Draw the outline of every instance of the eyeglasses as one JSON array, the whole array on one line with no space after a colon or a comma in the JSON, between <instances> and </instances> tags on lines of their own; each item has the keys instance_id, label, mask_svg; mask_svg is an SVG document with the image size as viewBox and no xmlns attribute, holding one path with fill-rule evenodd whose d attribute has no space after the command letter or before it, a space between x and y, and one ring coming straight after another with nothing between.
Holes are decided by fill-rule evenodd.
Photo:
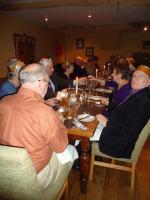
<instances>
[{"instance_id":1,"label":"eyeglasses","mask_svg":"<svg viewBox=\"0 0 150 200\"><path fill-rule=\"evenodd\" d=\"M138 75L140 76L134 75L131 77L134 79L142 80L148 78L146 76Z\"/></svg>"},{"instance_id":2,"label":"eyeglasses","mask_svg":"<svg viewBox=\"0 0 150 200\"><path fill-rule=\"evenodd\" d=\"M45 79L42 79L37 81L43 81L48 83L48 88L50 85L50 81Z\"/></svg>"}]
</instances>

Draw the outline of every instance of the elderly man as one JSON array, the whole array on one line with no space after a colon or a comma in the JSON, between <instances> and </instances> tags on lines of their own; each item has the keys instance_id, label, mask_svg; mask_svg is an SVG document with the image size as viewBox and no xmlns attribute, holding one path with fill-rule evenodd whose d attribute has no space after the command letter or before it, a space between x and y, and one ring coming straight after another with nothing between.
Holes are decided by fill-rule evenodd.
<instances>
[{"instance_id":1,"label":"elderly man","mask_svg":"<svg viewBox=\"0 0 150 200\"><path fill-rule=\"evenodd\" d=\"M50 79L50 87L49 85L48 90L44 98L47 100L48 99L54 97L56 97L56 95L59 97L61 97L61 93L58 93L58 94L54 91L58 91L58 90L66 88L70 86L72 87L76 84L76 80L69 79L65 79L61 77L54 71L53 64L51 58L47 59L49 58L42 58L39 63L46 67L48 71ZM81 84L81 85L85 83L86 78L84 77L83 77L79 79L79 84Z\"/></svg>"},{"instance_id":2,"label":"elderly man","mask_svg":"<svg viewBox=\"0 0 150 200\"><path fill-rule=\"evenodd\" d=\"M8 80L4 81L0 86L0 98L1 98L8 95L13 94L17 92L19 85L20 87L19 77L18 79L20 69L24 66L24 62L20 62L22 61L15 59L17 58L11 58L9 61L7 66L8 70Z\"/></svg>"},{"instance_id":3,"label":"elderly man","mask_svg":"<svg viewBox=\"0 0 150 200\"><path fill-rule=\"evenodd\" d=\"M136 142L141 131L146 124L150 117L150 87L149 89L150 83L150 68L141 64L136 70L133 74L132 81L131 80L132 93L122 102L118 105L110 115L109 120L102 115L97 115L98 120L104 127L102 130L99 141L99 145L100 151L107 154L111 156L117 157L130 158Z\"/></svg>"},{"instance_id":4,"label":"elderly man","mask_svg":"<svg viewBox=\"0 0 150 200\"><path fill-rule=\"evenodd\" d=\"M73 162L72 155L69 150L76 154L75 148L70 145L68 147L68 140L67 133L66 129L63 124L58 117L53 109L44 104L43 96L45 96L49 82L49 77L47 72L42 65L38 64L30 64L23 68L20 73L21 86L17 94L6 97L1 100L0 105L0 144L8 145L12 146L23 147L27 150L35 168L39 182L42 188L46 188L50 184L55 184L59 179L62 167L63 167L62 163L60 162L56 153L60 153L63 152L62 155L67 152L71 160L68 160L67 169L71 169Z\"/></svg>"},{"instance_id":5,"label":"elderly man","mask_svg":"<svg viewBox=\"0 0 150 200\"><path fill-rule=\"evenodd\" d=\"M62 83L61 80L58 84L56 80L56 84L55 82L55 76L57 76L54 71L52 60L51 58L47 59L49 58L43 58L38 62L41 64L45 67L48 72L49 76L49 86L46 94L44 98L45 100L58 96L56 95L60 96L62 96L58 94L61 94L55 91L57 90L58 92L58 88L57 85ZM67 85L69 84L68 82Z\"/></svg>"}]
</instances>

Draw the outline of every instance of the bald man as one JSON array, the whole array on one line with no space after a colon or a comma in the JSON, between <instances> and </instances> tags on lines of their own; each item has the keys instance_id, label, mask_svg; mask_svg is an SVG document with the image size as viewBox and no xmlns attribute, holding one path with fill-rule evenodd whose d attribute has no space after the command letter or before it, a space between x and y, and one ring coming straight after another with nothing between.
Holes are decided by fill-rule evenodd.
<instances>
[{"instance_id":1,"label":"bald man","mask_svg":"<svg viewBox=\"0 0 150 200\"><path fill-rule=\"evenodd\" d=\"M42 189L47 187L49 184L54 185L59 179L61 174L64 167L57 158L57 154L53 152L61 153L71 148L74 152L74 148L72 146L68 146L68 140L67 133L66 129L63 124L58 117L53 109L44 104L43 98L46 94L49 82L49 75L46 69L40 64L30 64L23 68L20 73L21 86L17 94L7 97L3 98L0 103L0 144L21 147L26 148L27 151L32 161L37 174L38 179ZM68 173L72 166L73 162L74 161L70 160L67 165Z\"/></svg>"}]
</instances>

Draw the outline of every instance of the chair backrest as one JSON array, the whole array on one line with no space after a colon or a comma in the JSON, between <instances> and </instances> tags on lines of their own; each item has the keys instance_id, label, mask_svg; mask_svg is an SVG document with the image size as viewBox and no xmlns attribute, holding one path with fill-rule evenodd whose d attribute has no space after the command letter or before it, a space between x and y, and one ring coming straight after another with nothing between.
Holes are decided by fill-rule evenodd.
<instances>
[{"instance_id":1,"label":"chair backrest","mask_svg":"<svg viewBox=\"0 0 150 200\"><path fill-rule=\"evenodd\" d=\"M23 148L13 147L0 145L0 199L7 200L37 200L42 199L39 184L37 178L36 173L31 160L28 155L27 151Z\"/></svg>"},{"instance_id":2,"label":"chair backrest","mask_svg":"<svg viewBox=\"0 0 150 200\"><path fill-rule=\"evenodd\" d=\"M136 164L140 155L140 154L147 139L150 134L150 118L149 120L145 126L142 130L137 141L136 142L134 149L132 152L131 159L133 164L134 163Z\"/></svg>"}]
</instances>

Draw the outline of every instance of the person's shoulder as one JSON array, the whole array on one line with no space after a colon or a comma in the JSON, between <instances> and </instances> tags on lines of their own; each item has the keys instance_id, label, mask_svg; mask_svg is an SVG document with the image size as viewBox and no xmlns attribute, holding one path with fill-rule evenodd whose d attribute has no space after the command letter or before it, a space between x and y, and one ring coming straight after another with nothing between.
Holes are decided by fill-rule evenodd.
<instances>
[{"instance_id":1,"label":"person's shoulder","mask_svg":"<svg viewBox=\"0 0 150 200\"><path fill-rule=\"evenodd\" d=\"M11 83L7 80L6 80L0 84L0 88L2 88L2 89L7 87L11 85Z\"/></svg>"},{"instance_id":2,"label":"person's shoulder","mask_svg":"<svg viewBox=\"0 0 150 200\"><path fill-rule=\"evenodd\" d=\"M139 97L140 96L144 95L150 97L150 88L149 87L145 87L147 88L144 88L138 92Z\"/></svg>"},{"instance_id":3,"label":"person's shoulder","mask_svg":"<svg viewBox=\"0 0 150 200\"><path fill-rule=\"evenodd\" d=\"M58 116L56 112L56 111L53 110L53 108L45 104L46 105L42 104L40 105L39 105L38 109L34 110L36 118L37 117L38 117L39 123L42 124L49 126L52 124L54 124L58 122L59 120Z\"/></svg>"},{"instance_id":4,"label":"person's shoulder","mask_svg":"<svg viewBox=\"0 0 150 200\"><path fill-rule=\"evenodd\" d=\"M147 86L146 88L144 88L138 92L134 95L132 95L136 98L134 99L138 99L136 100L140 103L139 104L143 102L144 103L145 102L146 104L146 101L149 105L150 101L150 90Z\"/></svg>"},{"instance_id":5,"label":"person's shoulder","mask_svg":"<svg viewBox=\"0 0 150 200\"><path fill-rule=\"evenodd\" d=\"M36 104L34 105L36 109L35 109L38 114L42 116L45 115L49 115L50 116L55 115L55 112L52 107L45 104L46 103L40 102L42 103L37 103L37 106Z\"/></svg>"},{"instance_id":6,"label":"person's shoulder","mask_svg":"<svg viewBox=\"0 0 150 200\"><path fill-rule=\"evenodd\" d=\"M9 91L12 92L10 91L15 92L16 90L16 89L13 84L12 84L7 80L5 81L0 85L0 89L5 91Z\"/></svg>"},{"instance_id":7,"label":"person's shoulder","mask_svg":"<svg viewBox=\"0 0 150 200\"><path fill-rule=\"evenodd\" d=\"M5 107L9 107L12 102L14 98L14 95L16 94L5 94L5 95L1 97L0 101L0 105L4 107L5 105Z\"/></svg>"}]
</instances>

